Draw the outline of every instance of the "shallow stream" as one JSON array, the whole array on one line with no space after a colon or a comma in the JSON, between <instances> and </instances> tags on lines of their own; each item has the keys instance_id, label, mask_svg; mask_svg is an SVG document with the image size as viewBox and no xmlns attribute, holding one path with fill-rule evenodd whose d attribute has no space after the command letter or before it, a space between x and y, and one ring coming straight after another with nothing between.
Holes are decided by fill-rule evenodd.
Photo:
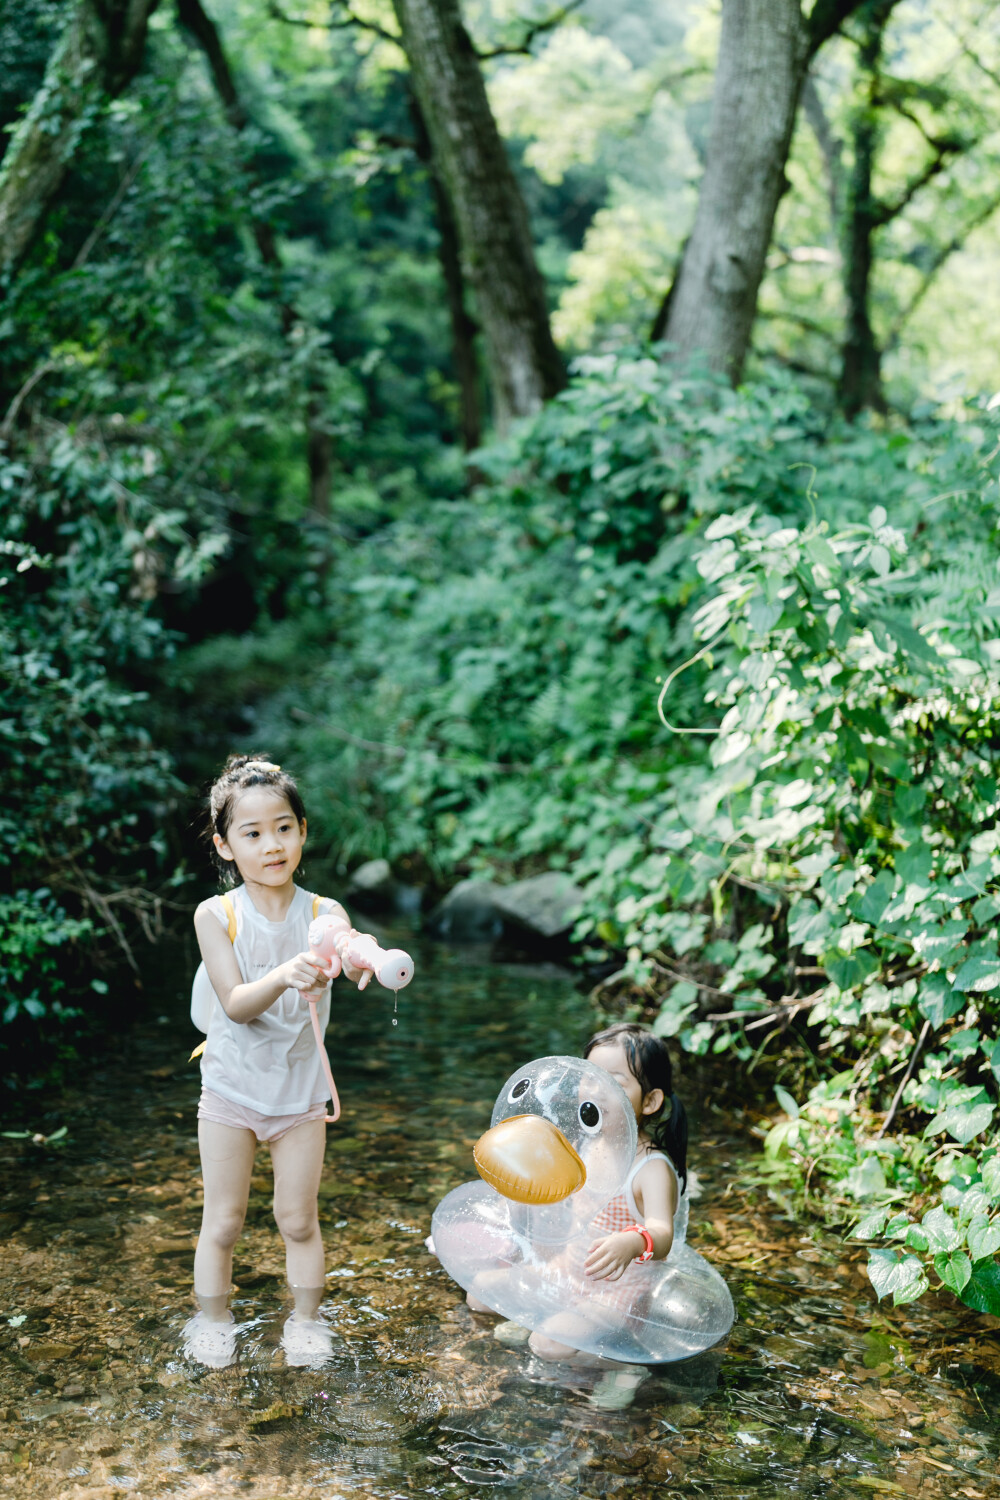
<instances>
[{"instance_id":1,"label":"shallow stream","mask_svg":"<svg viewBox=\"0 0 1000 1500\"><path fill-rule=\"evenodd\" d=\"M333 1362L320 1373L286 1368L277 1346L284 1314L282 1249L270 1215L269 1157L262 1147L235 1273L237 1318L248 1325L237 1366L209 1372L182 1359L178 1335L190 1311L192 1249L200 1215L195 1110L198 1080L184 993L189 954L164 955L176 972L147 1003L148 1018L61 1098L24 1098L25 1125L47 1137L67 1125L60 1142L0 1141L3 1252L0 1264L0 1488L28 1500L249 1496L249 1500L345 1500L426 1495L468 1500L497 1493L515 1500L605 1496L838 1497L877 1495L1000 1497L1000 1333L956 1304L880 1311L862 1274L860 1250L788 1216L753 1177L757 1144L730 1100L728 1060L687 1082L695 1165L703 1194L693 1206L691 1239L729 1279L740 1317L726 1348L683 1366L654 1368L633 1391L604 1375L540 1363L495 1319L473 1315L423 1243L436 1201L472 1173L471 1144L487 1125L498 1086L518 1063L551 1052L576 1051L590 1028L589 1005L562 971L490 964L466 953L416 947L417 976L391 1025L392 998L339 988L330 1048L345 1113L330 1133L321 1208L328 1253L328 1314L339 1335Z\"/></svg>"}]
</instances>

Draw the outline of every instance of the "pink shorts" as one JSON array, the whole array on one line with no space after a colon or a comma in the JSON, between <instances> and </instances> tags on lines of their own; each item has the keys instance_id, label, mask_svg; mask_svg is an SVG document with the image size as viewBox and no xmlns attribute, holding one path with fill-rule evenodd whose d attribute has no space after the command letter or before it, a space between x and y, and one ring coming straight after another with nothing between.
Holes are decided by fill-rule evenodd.
<instances>
[{"instance_id":1,"label":"pink shorts","mask_svg":"<svg viewBox=\"0 0 1000 1500\"><path fill-rule=\"evenodd\" d=\"M227 1099L203 1087L198 1108L198 1118L240 1129L249 1129L254 1133L258 1142L274 1142L301 1124L310 1121L324 1119L326 1112L325 1102L314 1103L307 1111L293 1114L275 1115L265 1115L251 1108Z\"/></svg>"}]
</instances>

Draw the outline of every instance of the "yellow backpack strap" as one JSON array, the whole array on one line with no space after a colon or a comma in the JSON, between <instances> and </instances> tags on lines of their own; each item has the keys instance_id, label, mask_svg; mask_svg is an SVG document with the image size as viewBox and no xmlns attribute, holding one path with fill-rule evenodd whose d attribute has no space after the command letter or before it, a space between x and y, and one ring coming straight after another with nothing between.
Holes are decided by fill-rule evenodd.
<instances>
[{"instance_id":1,"label":"yellow backpack strap","mask_svg":"<svg viewBox=\"0 0 1000 1500\"><path fill-rule=\"evenodd\" d=\"M229 894L223 893L219 895L227 920L227 929L230 942L234 945L237 932L237 919L234 904ZM188 1060L190 1062L202 1056L207 1046L207 1037L193 1050Z\"/></svg>"},{"instance_id":2,"label":"yellow backpack strap","mask_svg":"<svg viewBox=\"0 0 1000 1500\"><path fill-rule=\"evenodd\" d=\"M220 899L227 917L228 927L228 934L230 942L234 944L237 931L237 922L235 910L231 897L227 894L221 894Z\"/></svg>"},{"instance_id":3,"label":"yellow backpack strap","mask_svg":"<svg viewBox=\"0 0 1000 1500\"><path fill-rule=\"evenodd\" d=\"M314 921L318 917L320 905L322 898L318 895L314 895L312 905L312 916Z\"/></svg>"}]
</instances>

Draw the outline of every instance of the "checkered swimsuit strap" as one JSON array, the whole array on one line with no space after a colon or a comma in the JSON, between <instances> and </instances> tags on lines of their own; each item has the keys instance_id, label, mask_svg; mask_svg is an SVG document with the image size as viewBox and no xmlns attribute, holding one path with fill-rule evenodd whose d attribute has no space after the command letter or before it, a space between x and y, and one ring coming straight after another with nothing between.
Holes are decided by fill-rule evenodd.
<instances>
[{"instance_id":1,"label":"checkered swimsuit strap","mask_svg":"<svg viewBox=\"0 0 1000 1500\"><path fill-rule=\"evenodd\" d=\"M592 1222L592 1227L603 1233L613 1233L622 1231L632 1226L636 1221L637 1214L629 1206L628 1195L636 1176L650 1160L664 1160L673 1173L674 1169L665 1153L657 1151L648 1154L635 1161L626 1179L625 1190L614 1196L606 1206L597 1214Z\"/></svg>"},{"instance_id":2,"label":"checkered swimsuit strap","mask_svg":"<svg viewBox=\"0 0 1000 1500\"><path fill-rule=\"evenodd\" d=\"M619 1193L594 1217L593 1228L603 1233L617 1233L627 1228L635 1221L629 1209L625 1193Z\"/></svg>"}]
</instances>

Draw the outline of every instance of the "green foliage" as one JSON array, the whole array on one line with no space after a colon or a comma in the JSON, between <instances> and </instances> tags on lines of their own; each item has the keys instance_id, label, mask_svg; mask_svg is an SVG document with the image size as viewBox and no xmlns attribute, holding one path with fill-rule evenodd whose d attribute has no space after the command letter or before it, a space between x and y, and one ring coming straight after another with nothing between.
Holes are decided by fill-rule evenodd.
<instances>
[{"instance_id":1,"label":"green foliage","mask_svg":"<svg viewBox=\"0 0 1000 1500\"><path fill-rule=\"evenodd\" d=\"M169 820L180 786L164 748L154 743L146 723L147 684L173 644L155 610L149 579L196 577L217 550L216 539L178 508L163 510L141 496L146 465L143 451L124 445L107 455L55 426L36 444L0 458L0 735L4 767L4 796L0 819L0 961L4 998L2 1022L24 1041L26 1018L64 1020L78 1013L61 999L71 977L77 990L105 993L108 985L85 977L81 953L150 905L148 885L163 880Z\"/></svg>"},{"instance_id":2,"label":"green foliage","mask_svg":"<svg viewBox=\"0 0 1000 1500\"><path fill-rule=\"evenodd\" d=\"M928 1288L930 1274L975 1310L995 1314L1000 1313L1000 1266L995 1259L1000 1247L1000 1183L997 1147L983 1149L977 1157L950 1153L936 1163L935 1175L943 1182L942 1201L927 1209L918 1220L907 1210L896 1212L884 1207L865 1217L853 1232L860 1240L882 1239L902 1245L902 1250L893 1245L870 1250L869 1275L880 1298L891 1292L895 1303L913 1300Z\"/></svg>"},{"instance_id":3,"label":"green foliage","mask_svg":"<svg viewBox=\"0 0 1000 1500\"><path fill-rule=\"evenodd\" d=\"M849 222L858 127L875 129L871 203L881 220L873 238L873 265L867 302L890 402L907 410L927 392L995 389L1000 378L995 352L975 331L979 316L989 320L994 308L979 299L980 269L995 257L1000 229L995 173L1000 141L996 127L997 79L995 44L970 46L978 13L970 0L954 0L946 16L927 4L896 5L888 21L882 65L874 81L863 67L859 43L876 12L857 9L843 32L822 48L804 108L800 110L787 170L792 189L782 198L760 303L754 350L765 360L773 357L816 376L826 399L839 374L845 337L844 294L852 268Z\"/></svg>"},{"instance_id":4,"label":"green foliage","mask_svg":"<svg viewBox=\"0 0 1000 1500\"><path fill-rule=\"evenodd\" d=\"M622 961L630 1004L682 1047L754 1067L779 1035L815 1046L808 1089L786 1049L767 1169L846 1220L864 1209L876 1291L904 1302L939 1284L986 1311L999 1299L995 1108L1000 1067L1000 841L995 830L999 590L993 417L971 406L871 428L824 427L803 391L784 377L737 390L628 352L580 360L571 390L476 463L484 483L467 495L453 445L458 410L428 173L415 151L398 47L336 27L285 25L253 0L224 0L214 9L250 123L234 131L200 53L161 7L137 83L111 107L92 112L64 186L5 301L0 328L0 546L0 733L8 764L0 849L0 948L10 1029L51 1020L85 984L86 954L150 881L164 879L179 752L190 777L227 734L251 737L303 773L314 828L340 863L378 852L441 874L567 866L585 891L577 933L595 959ZM598 0L581 22L498 64L490 83L515 152L565 341L606 347L643 333L661 299L694 208L693 180L706 140L716 13L699 4L669 18L643 0L625 12ZM874 276L874 317L900 392L953 356L953 319L931 319L932 280L971 223L990 224L993 81L967 52L944 90L939 20L907 29L876 191L904 205L876 244L893 277ZM836 239L816 141L799 132L760 321L762 350L830 374L843 328ZM10 126L31 102L63 13L32 0L13 39L24 44L0 91L0 123ZM983 137L906 196L932 145L968 117ZM837 133L853 105L843 50L819 88ZM484 42L522 34L507 0L472 17ZM310 440L330 442L330 496L309 472ZM262 223L278 252L261 261ZM911 314L923 341L904 343Z\"/></svg>"},{"instance_id":5,"label":"green foliage","mask_svg":"<svg viewBox=\"0 0 1000 1500\"><path fill-rule=\"evenodd\" d=\"M32 870L59 888L94 874L129 868L123 852L142 843L155 858L159 838L151 826L138 829L139 807L165 806L175 786L164 754L152 745L140 717L145 695L136 684L143 665L170 652L170 641L143 595L147 569L157 573L167 554L181 572L198 565L199 546L183 528L183 512L159 512L128 488L141 476L141 456L123 449L107 464L63 433L55 434L50 450L0 462L0 521L2 525L0 649L5 671L0 682L0 730L5 762L5 798L0 818L0 865L16 885ZM144 859L134 872L141 877L148 868Z\"/></svg>"},{"instance_id":6,"label":"green foliage","mask_svg":"<svg viewBox=\"0 0 1000 1500\"><path fill-rule=\"evenodd\" d=\"M12 896L0 896L0 932L0 983L5 1000L2 1019L5 1028L25 1016L36 1022L49 1017L61 1019L79 1014L77 1008L64 1004L68 974L75 966L67 961L67 950L94 936L93 924L86 920L72 919L45 888L34 891L19 890ZM107 986L95 979L90 986L98 993Z\"/></svg>"},{"instance_id":7,"label":"green foliage","mask_svg":"<svg viewBox=\"0 0 1000 1500\"><path fill-rule=\"evenodd\" d=\"M585 360L572 388L502 449L478 456L494 483L469 503L443 503L387 529L332 581L331 612L346 625L326 664L273 702L256 724L328 792L316 819L342 860L373 848L364 827L377 827L380 851L399 859L427 856L441 870L569 865L586 894L577 933L594 954L619 949L659 1031L695 1053L730 1051L747 1065L796 1017L807 1019L839 1089L854 1096L851 1109L825 1095L771 1142L776 1169L819 1183L842 1215L874 1193L948 1207L932 1163L992 1149L999 1008L995 679L1000 650L993 433L974 416L891 431L848 429L819 438L806 400L789 384L739 390L682 378L647 359ZM922 1268L876 1260L897 1299L932 1274L940 1284L980 1285L983 1238L972 1244L906 1250ZM873 1145L866 1111L885 1111L913 1058L897 1112L914 1134Z\"/></svg>"}]
</instances>

